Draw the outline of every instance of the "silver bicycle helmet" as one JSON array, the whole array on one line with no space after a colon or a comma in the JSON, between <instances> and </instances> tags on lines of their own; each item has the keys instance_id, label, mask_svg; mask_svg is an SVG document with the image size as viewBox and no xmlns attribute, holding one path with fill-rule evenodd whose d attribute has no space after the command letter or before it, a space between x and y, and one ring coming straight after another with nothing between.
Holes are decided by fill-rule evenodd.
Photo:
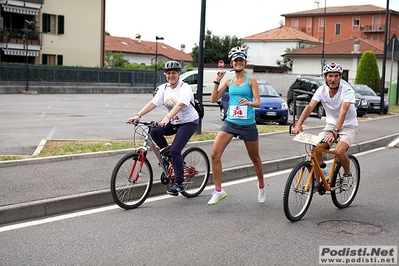
<instances>
[{"instance_id":1,"label":"silver bicycle helmet","mask_svg":"<svg viewBox=\"0 0 399 266\"><path fill-rule=\"evenodd\" d=\"M239 46L235 47L233 47L229 52L228 57L230 61L236 59L234 58L240 57L246 60L247 56L245 49Z\"/></svg>"},{"instance_id":2,"label":"silver bicycle helmet","mask_svg":"<svg viewBox=\"0 0 399 266\"><path fill-rule=\"evenodd\" d=\"M333 62L332 62L328 64L323 67L323 75L328 74L326 73L336 72L340 73L342 76L343 71L343 67L342 69L341 65L337 64Z\"/></svg>"},{"instance_id":3,"label":"silver bicycle helmet","mask_svg":"<svg viewBox=\"0 0 399 266\"><path fill-rule=\"evenodd\" d=\"M164 70L165 74L168 71L174 70L175 71L181 72L181 68L182 68L180 64L176 61L169 61L165 63Z\"/></svg>"}]
</instances>

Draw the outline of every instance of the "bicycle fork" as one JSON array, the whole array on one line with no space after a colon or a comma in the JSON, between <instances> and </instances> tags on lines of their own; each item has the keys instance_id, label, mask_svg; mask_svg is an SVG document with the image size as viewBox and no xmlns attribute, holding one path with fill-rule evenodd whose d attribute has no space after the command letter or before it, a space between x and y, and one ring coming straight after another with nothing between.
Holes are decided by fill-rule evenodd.
<instances>
[{"instance_id":1,"label":"bicycle fork","mask_svg":"<svg viewBox=\"0 0 399 266\"><path fill-rule=\"evenodd\" d=\"M133 160L133 161L128 178L128 181L134 183L136 183L138 179L141 175L141 171L146 157L146 150L141 149L136 151L138 154L138 160ZM135 172L137 166L138 168L135 175L134 177L133 175Z\"/></svg>"}]
</instances>

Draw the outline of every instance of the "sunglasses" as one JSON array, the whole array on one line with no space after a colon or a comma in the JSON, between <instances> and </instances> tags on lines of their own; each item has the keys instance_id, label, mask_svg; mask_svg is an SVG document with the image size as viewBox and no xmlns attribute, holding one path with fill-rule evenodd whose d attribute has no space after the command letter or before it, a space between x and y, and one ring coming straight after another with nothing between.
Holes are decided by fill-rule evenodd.
<instances>
[{"instance_id":1,"label":"sunglasses","mask_svg":"<svg viewBox=\"0 0 399 266\"><path fill-rule=\"evenodd\" d=\"M245 57L247 56L243 53L236 53L235 54L234 53L232 57L234 58L239 57L247 58Z\"/></svg>"}]
</instances>

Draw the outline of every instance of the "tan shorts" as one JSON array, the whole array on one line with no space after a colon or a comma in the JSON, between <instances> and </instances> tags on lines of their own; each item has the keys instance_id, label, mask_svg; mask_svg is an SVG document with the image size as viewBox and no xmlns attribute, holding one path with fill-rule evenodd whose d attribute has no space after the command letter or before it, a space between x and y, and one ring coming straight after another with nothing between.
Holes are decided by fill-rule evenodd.
<instances>
[{"instance_id":1,"label":"tan shorts","mask_svg":"<svg viewBox=\"0 0 399 266\"><path fill-rule=\"evenodd\" d=\"M339 132L339 136L338 141L342 141L349 145L350 146L352 145L354 141L358 131L358 127L356 126L352 127L342 127ZM323 130L319 135L320 136L324 138L326 136L331 133L335 126L327 125L326 126ZM331 147L333 143L328 143L330 147Z\"/></svg>"}]
</instances>

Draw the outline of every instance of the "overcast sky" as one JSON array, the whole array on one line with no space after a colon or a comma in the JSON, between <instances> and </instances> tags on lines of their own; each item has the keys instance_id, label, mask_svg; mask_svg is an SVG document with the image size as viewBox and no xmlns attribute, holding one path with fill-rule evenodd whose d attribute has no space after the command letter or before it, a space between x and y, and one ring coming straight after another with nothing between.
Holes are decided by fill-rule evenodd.
<instances>
[{"instance_id":1,"label":"overcast sky","mask_svg":"<svg viewBox=\"0 0 399 266\"><path fill-rule=\"evenodd\" d=\"M155 41L156 36L164 38L163 42L179 50L181 44L186 44L186 52L190 53L195 44L199 44L199 38L201 18L201 3L206 1L206 13L205 30L211 30L213 35L217 35L222 37L226 35L241 38L273 29L278 27L280 21L284 21L282 14L297 12L317 8L315 0L209 0L171 0L167 1L161 0L106 0L106 30L113 36L135 38L135 34L141 34L141 39L147 41ZM380 0L319 0L319 7L324 7L325 1L327 6L365 5L370 4L386 8L386 1ZM389 8L399 12L399 0L390 0Z\"/></svg>"}]
</instances>

